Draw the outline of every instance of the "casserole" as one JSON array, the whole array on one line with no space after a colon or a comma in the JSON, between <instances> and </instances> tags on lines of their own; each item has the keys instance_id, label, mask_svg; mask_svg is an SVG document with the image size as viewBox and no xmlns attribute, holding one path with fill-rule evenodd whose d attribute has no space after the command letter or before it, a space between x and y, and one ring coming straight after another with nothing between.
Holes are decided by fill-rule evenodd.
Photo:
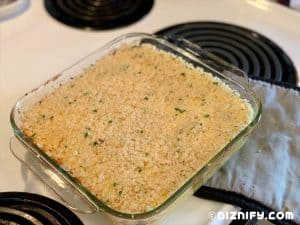
<instances>
[{"instance_id":1,"label":"casserole","mask_svg":"<svg viewBox=\"0 0 300 225\"><path fill-rule=\"evenodd\" d=\"M120 37L85 58L72 66L40 87L28 93L17 102L11 113L11 122L15 136L11 143L11 149L16 156L23 161L48 184L63 198L74 208L81 208L85 206L81 211L90 212L101 211L105 212L112 218L121 224L146 224L151 223L157 220L170 208L181 199L197 190L229 157L232 154L243 145L248 135L260 119L261 107L258 99L245 83L236 81L238 77L234 75L241 72L215 57L206 53L196 46L184 40L165 38L160 38L145 34L128 34ZM125 213L117 210L100 200L69 173L67 169L60 166L33 141L32 138L25 134L22 129L24 120L24 113L63 84L78 76L99 59L114 52L125 44L136 45L147 44L181 58L187 63L200 68L221 80L243 99L247 100L251 107L253 112L250 120L247 126L241 130L238 134L205 165L198 170L162 203L154 208L144 212L138 213ZM22 144L27 151L22 151ZM177 109L180 113L184 111ZM170 42L175 42L176 46Z\"/></svg>"}]
</instances>

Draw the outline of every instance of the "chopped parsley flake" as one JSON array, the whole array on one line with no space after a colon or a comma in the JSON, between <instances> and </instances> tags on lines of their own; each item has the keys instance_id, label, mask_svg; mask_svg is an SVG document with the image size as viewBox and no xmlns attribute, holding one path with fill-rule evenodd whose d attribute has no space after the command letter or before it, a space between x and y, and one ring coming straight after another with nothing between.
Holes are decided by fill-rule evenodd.
<instances>
[{"instance_id":1,"label":"chopped parsley flake","mask_svg":"<svg viewBox=\"0 0 300 225\"><path fill-rule=\"evenodd\" d=\"M175 109L174 107L174 110L180 113L186 112L186 110L182 109L176 107Z\"/></svg>"},{"instance_id":2,"label":"chopped parsley flake","mask_svg":"<svg viewBox=\"0 0 300 225\"><path fill-rule=\"evenodd\" d=\"M204 117L207 118L211 115L208 114L205 114Z\"/></svg>"},{"instance_id":3,"label":"chopped parsley flake","mask_svg":"<svg viewBox=\"0 0 300 225\"><path fill-rule=\"evenodd\" d=\"M144 98L144 100L148 100L149 99L146 95Z\"/></svg>"},{"instance_id":4,"label":"chopped parsley flake","mask_svg":"<svg viewBox=\"0 0 300 225\"><path fill-rule=\"evenodd\" d=\"M183 71L180 75L185 77L186 75Z\"/></svg>"},{"instance_id":5,"label":"chopped parsley flake","mask_svg":"<svg viewBox=\"0 0 300 225\"><path fill-rule=\"evenodd\" d=\"M122 64L120 68L122 71L126 71L129 67L129 65L125 64L123 66Z\"/></svg>"}]
</instances>

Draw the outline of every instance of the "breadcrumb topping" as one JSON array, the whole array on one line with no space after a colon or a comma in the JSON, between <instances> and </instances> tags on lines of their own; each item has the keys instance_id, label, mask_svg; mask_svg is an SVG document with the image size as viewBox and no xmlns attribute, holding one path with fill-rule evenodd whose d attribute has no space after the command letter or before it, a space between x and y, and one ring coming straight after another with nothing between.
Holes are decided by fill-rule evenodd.
<instances>
[{"instance_id":1,"label":"breadcrumb topping","mask_svg":"<svg viewBox=\"0 0 300 225\"><path fill-rule=\"evenodd\" d=\"M243 129L247 126L252 116L252 109L247 101L243 99L220 80L205 72L200 68L194 68L183 60L149 45L123 46L113 53L103 57L78 76L57 88L25 113L23 131L44 151L102 201L114 209L126 213L141 213L155 208L161 204L185 182L211 159Z\"/></svg>"}]
</instances>

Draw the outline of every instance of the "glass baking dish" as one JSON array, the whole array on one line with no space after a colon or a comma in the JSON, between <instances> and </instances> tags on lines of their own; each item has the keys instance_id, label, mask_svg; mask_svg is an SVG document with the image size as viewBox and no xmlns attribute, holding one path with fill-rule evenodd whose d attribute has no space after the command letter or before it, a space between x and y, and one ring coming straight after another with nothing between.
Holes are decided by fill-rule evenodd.
<instances>
[{"instance_id":1,"label":"glass baking dish","mask_svg":"<svg viewBox=\"0 0 300 225\"><path fill-rule=\"evenodd\" d=\"M204 51L199 47L183 39L179 39L174 37L162 37L138 33L134 33L121 36L92 53L83 59L52 78L39 87L27 93L17 101L11 112L10 122L14 132L10 145L12 153L23 162L61 197L64 202L71 208L86 213L103 212L110 216L118 224L151 224L158 220L175 205L187 196L191 195L213 175L226 161L233 153L242 147L248 136L260 119L261 111L261 104L259 100L249 88L247 84L247 80L242 72L238 69L224 62L218 58ZM124 44L137 44L147 43L153 45L157 48L176 55L180 57L187 62L192 64L196 67L200 67L214 76L219 78L233 90L239 93L242 98L247 99L253 110L253 116L251 122L229 143L203 167L196 171L194 175L188 179L185 183L162 204L150 211L144 213L134 214L130 214L124 213L114 210L98 199L88 190L84 187L66 171L34 144L31 139L22 132L22 119L23 113L60 85L67 82L73 77L78 75L97 60L103 56L111 53Z\"/></svg>"}]
</instances>

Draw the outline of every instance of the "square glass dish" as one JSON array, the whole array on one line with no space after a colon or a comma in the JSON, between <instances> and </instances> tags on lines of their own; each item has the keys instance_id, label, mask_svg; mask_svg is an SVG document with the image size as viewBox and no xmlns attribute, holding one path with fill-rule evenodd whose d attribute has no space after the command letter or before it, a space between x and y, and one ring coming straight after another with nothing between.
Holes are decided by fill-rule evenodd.
<instances>
[{"instance_id":1,"label":"square glass dish","mask_svg":"<svg viewBox=\"0 0 300 225\"><path fill-rule=\"evenodd\" d=\"M149 224L158 220L184 197L191 195L213 175L227 160L233 153L242 147L248 136L260 119L261 113L261 104L259 100L248 86L243 73L238 69L224 62L218 58L204 51L199 47L183 39L179 39L170 37L160 37L147 34L131 33L117 38L103 47L95 51L80 61L68 68L39 87L27 93L17 101L11 112L10 119L14 134L10 144L11 150L16 157L23 162L48 185L53 189L70 208L86 213L104 212L119 224ZM156 48L180 57L186 62L190 63L195 67L200 67L205 71L220 79L234 91L239 94L241 98L246 99L251 106L253 111L252 117L250 123L222 149L204 166L197 171L166 200L155 208L147 212L135 214L124 213L113 209L97 198L87 189L83 186L63 168L59 165L33 142L31 138L25 135L22 130L23 118L23 113L25 112L54 90L54 89L67 82L73 77L80 75L83 71L100 58L113 52L121 46L125 44L134 45L140 45L146 43L155 46Z\"/></svg>"}]
</instances>

